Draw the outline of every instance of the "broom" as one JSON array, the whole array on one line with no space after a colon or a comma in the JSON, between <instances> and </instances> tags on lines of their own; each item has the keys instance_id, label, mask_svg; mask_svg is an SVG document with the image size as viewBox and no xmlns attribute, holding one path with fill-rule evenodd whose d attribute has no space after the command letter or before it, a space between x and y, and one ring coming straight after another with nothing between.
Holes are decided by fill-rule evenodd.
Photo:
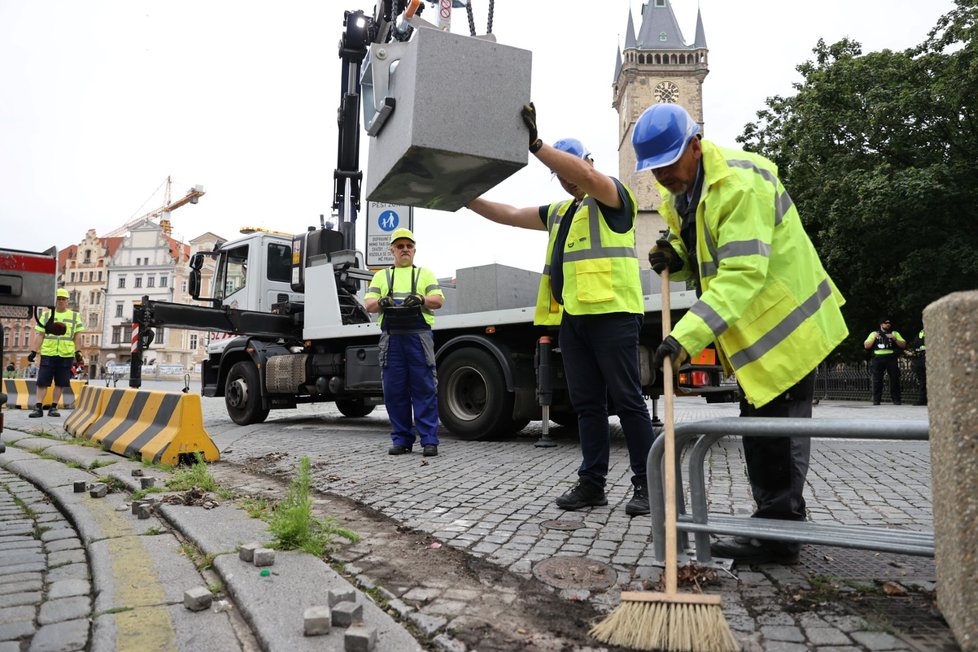
<instances>
[{"instance_id":1,"label":"broom","mask_svg":"<svg viewBox=\"0 0 978 652\"><path fill-rule=\"evenodd\" d=\"M622 592L620 605L605 619L590 629L589 634L603 643L639 650L660 650L668 652L736 652L741 649L733 637L722 610L720 595L680 594L678 590L677 531L675 459L674 400L672 362L668 356L664 359L663 380L665 403L664 415L665 433L664 457L665 477L665 593ZM671 332L669 274L667 269L662 272L662 308L663 340Z\"/></svg>"}]
</instances>

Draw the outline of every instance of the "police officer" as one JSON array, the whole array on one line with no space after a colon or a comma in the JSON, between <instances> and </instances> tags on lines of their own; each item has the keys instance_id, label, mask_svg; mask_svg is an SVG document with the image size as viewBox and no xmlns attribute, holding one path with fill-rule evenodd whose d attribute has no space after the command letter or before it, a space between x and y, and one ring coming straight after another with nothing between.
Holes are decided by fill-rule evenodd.
<instances>
[{"instance_id":1,"label":"police officer","mask_svg":"<svg viewBox=\"0 0 978 652\"><path fill-rule=\"evenodd\" d=\"M926 354L925 331L921 329L917 337L912 344L915 349L915 355L913 361L913 370L920 386L920 395L915 405L922 406L928 404L926 381Z\"/></svg>"},{"instance_id":2,"label":"police officer","mask_svg":"<svg viewBox=\"0 0 978 652\"><path fill-rule=\"evenodd\" d=\"M52 417L60 417L57 407L63 392L63 388L70 388L71 371L73 363L82 363L81 353L77 351L79 334L84 330L80 315L76 311L68 309L69 292L63 288L58 288L56 295L56 305L53 314L49 311L43 312L35 329L35 336L41 339L27 357L32 363L37 355L37 348L41 353L41 360L37 374L36 385L35 409L29 414L30 418L43 417L43 399L53 380L55 386L48 415Z\"/></svg>"},{"instance_id":3,"label":"police officer","mask_svg":"<svg viewBox=\"0 0 978 652\"><path fill-rule=\"evenodd\" d=\"M871 332L864 342L864 347L872 352L872 359L870 365L872 379L873 405L880 405L882 396L883 380L884 373L889 376L890 396L894 405L902 405L901 395L900 372L898 363L899 351L906 348L907 343L897 331L893 330L890 317L885 316L880 319L879 329Z\"/></svg>"},{"instance_id":4,"label":"police officer","mask_svg":"<svg viewBox=\"0 0 978 652\"><path fill-rule=\"evenodd\" d=\"M367 312L381 313L378 320L382 331L379 346L384 398L391 424L393 444L388 451L390 455L399 455L411 452L417 430L424 457L438 456L438 416L434 348L431 326L434 322L434 311L442 307L444 296L433 273L427 269L415 266L416 241L412 232L405 228L398 228L391 235L390 242L395 266L376 272L367 290L364 303Z\"/></svg>"},{"instance_id":5,"label":"police officer","mask_svg":"<svg viewBox=\"0 0 978 652\"><path fill-rule=\"evenodd\" d=\"M658 369L668 355L676 370L688 354L696 355L714 341L726 373L735 373L743 395L740 406L741 417L811 418L815 368L848 334L841 311L844 299L826 273L772 161L752 153L724 148L700 137L700 127L681 106L663 103L648 107L636 124L632 135L638 171L651 170L663 200L660 208L669 232L649 253L650 266L659 274L667 268L674 279L695 281L699 298L656 351L653 363ZM742 438L757 517L804 521L806 508L803 492L809 463L810 443L807 438ZM800 545L745 537L714 543L713 555L751 562L797 562Z\"/></svg>"}]
</instances>

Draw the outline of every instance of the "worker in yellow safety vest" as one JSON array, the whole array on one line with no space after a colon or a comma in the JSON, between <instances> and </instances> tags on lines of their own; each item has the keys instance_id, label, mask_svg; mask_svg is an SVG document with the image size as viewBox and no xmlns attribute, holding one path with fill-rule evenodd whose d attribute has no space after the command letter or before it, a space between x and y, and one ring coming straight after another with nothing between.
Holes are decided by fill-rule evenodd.
<instances>
[{"instance_id":1,"label":"worker in yellow safety vest","mask_svg":"<svg viewBox=\"0 0 978 652\"><path fill-rule=\"evenodd\" d=\"M632 133L638 171L651 170L663 200L660 209L669 232L649 253L650 266L659 273L668 268L674 279L694 282L699 298L657 350L652 363L659 369L668 355L675 371L689 354L695 355L715 341L725 372L735 374L743 395L740 416L811 418L815 368L849 334L840 309L845 301L823 267L773 163L757 154L722 148L700 136L700 126L681 106L663 103L651 106L642 114ZM757 508L753 516L802 521L807 515L803 493L811 445L807 438L743 437L749 479ZM799 544L740 538L714 545L715 556L756 562L769 561L795 562L798 558Z\"/></svg>"},{"instance_id":2,"label":"worker in yellow safety vest","mask_svg":"<svg viewBox=\"0 0 978 652\"><path fill-rule=\"evenodd\" d=\"M39 339L28 356L28 361L33 362L39 348L41 355L36 384L35 409L29 414L30 418L43 417L43 400L53 380L55 385L48 413L50 417L61 417L57 407L64 389L70 387L71 371L73 363L83 363L81 353L77 351L79 334L84 330L80 315L76 311L68 309L69 292L63 288L58 288L56 296L56 304L53 314L49 311L43 312L35 329L35 338Z\"/></svg>"}]
</instances>

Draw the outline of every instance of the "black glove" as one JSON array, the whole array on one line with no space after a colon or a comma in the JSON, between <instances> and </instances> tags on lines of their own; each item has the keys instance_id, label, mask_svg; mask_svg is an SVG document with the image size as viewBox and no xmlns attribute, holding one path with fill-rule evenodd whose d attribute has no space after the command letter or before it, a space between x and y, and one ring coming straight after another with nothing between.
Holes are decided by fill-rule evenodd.
<instances>
[{"instance_id":1,"label":"black glove","mask_svg":"<svg viewBox=\"0 0 978 652\"><path fill-rule=\"evenodd\" d=\"M394 298L390 295L385 295L378 300L378 304L382 309L386 309L395 306Z\"/></svg>"},{"instance_id":2,"label":"black glove","mask_svg":"<svg viewBox=\"0 0 978 652\"><path fill-rule=\"evenodd\" d=\"M521 116L529 132L529 151L534 154L541 148L543 144L542 140L538 136L538 131L536 121L536 113L534 104L532 102L523 106L521 112Z\"/></svg>"},{"instance_id":3,"label":"black glove","mask_svg":"<svg viewBox=\"0 0 978 652\"><path fill-rule=\"evenodd\" d=\"M666 357L671 358L671 364L672 372L676 373L679 368L688 357L687 353L680 343L670 335L666 337L656 350L653 359L653 368L657 370L663 368L663 364Z\"/></svg>"},{"instance_id":4,"label":"black glove","mask_svg":"<svg viewBox=\"0 0 978 652\"><path fill-rule=\"evenodd\" d=\"M403 300L402 305L406 307L418 307L423 306L424 302L424 296L419 293L411 293Z\"/></svg>"},{"instance_id":5,"label":"black glove","mask_svg":"<svg viewBox=\"0 0 978 652\"><path fill-rule=\"evenodd\" d=\"M660 239L650 251L648 257L652 270L660 275L665 268L672 274L683 269L683 262L676 251L668 241Z\"/></svg>"},{"instance_id":6,"label":"black glove","mask_svg":"<svg viewBox=\"0 0 978 652\"><path fill-rule=\"evenodd\" d=\"M83 359L82 354L78 351L76 351L74 356L75 362L79 364L83 364Z\"/></svg>"},{"instance_id":7,"label":"black glove","mask_svg":"<svg viewBox=\"0 0 978 652\"><path fill-rule=\"evenodd\" d=\"M37 352L35 351L30 351L29 355L27 356L27 360L30 362L34 362L37 356Z\"/></svg>"}]
</instances>

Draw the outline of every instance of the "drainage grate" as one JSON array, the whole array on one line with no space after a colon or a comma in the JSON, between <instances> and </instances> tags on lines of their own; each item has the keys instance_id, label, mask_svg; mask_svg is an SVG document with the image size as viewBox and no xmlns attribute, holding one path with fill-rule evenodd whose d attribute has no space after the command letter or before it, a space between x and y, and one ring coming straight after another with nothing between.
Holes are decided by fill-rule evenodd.
<instances>
[{"instance_id":1,"label":"drainage grate","mask_svg":"<svg viewBox=\"0 0 978 652\"><path fill-rule=\"evenodd\" d=\"M849 611L858 615L892 633L909 644L916 650L923 652L948 652L960 650L950 629L936 608L932 594L924 593L911 593L903 597L892 597L871 595L846 599L845 604Z\"/></svg>"},{"instance_id":2,"label":"drainage grate","mask_svg":"<svg viewBox=\"0 0 978 652\"><path fill-rule=\"evenodd\" d=\"M801 551L800 566L811 574L836 578L906 582L907 581L923 581L932 582L936 580L936 567L933 559L928 557L901 555L890 553L880 553L867 550L822 546L804 546Z\"/></svg>"},{"instance_id":3,"label":"drainage grate","mask_svg":"<svg viewBox=\"0 0 978 652\"><path fill-rule=\"evenodd\" d=\"M617 576L616 570L606 564L590 559L578 557L554 557L538 562L533 569L533 573L536 578L549 585L561 589L576 589L597 590L609 588L615 583Z\"/></svg>"},{"instance_id":4,"label":"drainage grate","mask_svg":"<svg viewBox=\"0 0 978 652\"><path fill-rule=\"evenodd\" d=\"M568 531L583 528L585 524L581 521L563 520L549 520L541 523L539 527L556 530L563 530Z\"/></svg>"}]
</instances>

